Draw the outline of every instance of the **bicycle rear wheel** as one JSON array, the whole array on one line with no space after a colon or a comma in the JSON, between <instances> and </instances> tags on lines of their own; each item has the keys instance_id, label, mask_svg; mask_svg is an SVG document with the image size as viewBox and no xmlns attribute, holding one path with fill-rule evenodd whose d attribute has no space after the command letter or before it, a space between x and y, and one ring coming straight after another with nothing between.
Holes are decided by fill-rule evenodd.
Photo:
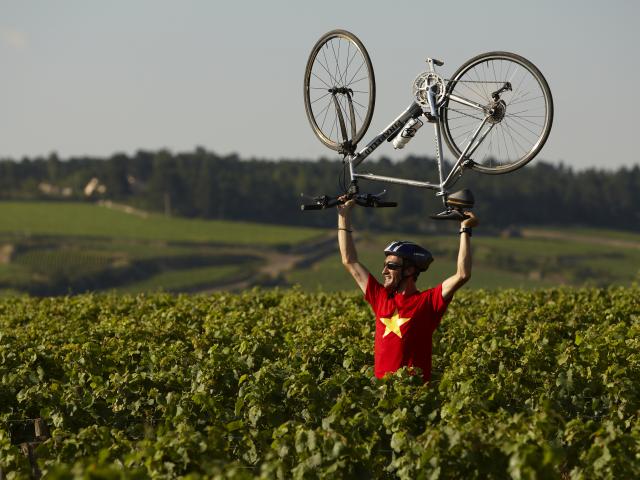
<instances>
[{"instance_id":1,"label":"bicycle rear wheel","mask_svg":"<svg viewBox=\"0 0 640 480\"><path fill-rule=\"evenodd\" d=\"M355 35L344 30L334 30L323 35L313 47L306 66L304 80L304 93L305 109L313 131L323 144L334 150L340 150L349 142L353 147L362 139L371 121L375 103L375 79L372 64L365 47Z\"/></svg>"},{"instance_id":2,"label":"bicycle rear wheel","mask_svg":"<svg viewBox=\"0 0 640 480\"><path fill-rule=\"evenodd\" d=\"M510 172L522 167L536 156L545 144L552 126L553 114L553 102L549 86L541 73L531 62L520 56L509 52L491 52L476 56L464 64L454 73L447 86L448 97L445 101L442 112L444 138L452 153L458 158L485 116L490 115L478 138L490 130L477 147L472 147L467 157L473 160L471 168L482 173L491 174L501 174ZM470 101L474 106L456 101L451 96ZM484 110L477 107L483 105Z\"/></svg>"}]
</instances>

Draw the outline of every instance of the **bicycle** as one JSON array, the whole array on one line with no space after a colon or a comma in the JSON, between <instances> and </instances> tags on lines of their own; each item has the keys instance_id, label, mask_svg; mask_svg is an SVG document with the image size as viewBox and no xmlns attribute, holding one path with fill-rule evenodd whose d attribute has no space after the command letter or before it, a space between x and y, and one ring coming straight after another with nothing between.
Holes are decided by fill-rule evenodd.
<instances>
[{"instance_id":1,"label":"bicycle","mask_svg":"<svg viewBox=\"0 0 640 480\"><path fill-rule=\"evenodd\" d=\"M304 210L318 210L328 208L354 198L358 204L371 207L396 207L396 202L382 202L385 191L377 195L359 193L358 179L405 185L436 190L436 196L441 196L446 210L430 217L437 219L464 219L463 209L473 208L474 199L469 189L451 193L450 189L467 169L486 174L506 174L521 168L538 154L547 140L553 122L553 102L551 92L545 78L533 63L514 53L498 51L480 54L467 61L447 80L435 71L445 63L433 58L427 58L428 71L418 74L412 85L412 104L363 148L357 152L357 144L364 136L371 121L375 104L375 78L371 60L362 42L353 34L344 30L333 30L323 35L313 47L306 66L304 80L304 99L306 113L315 134L322 143L343 156L343 164L349 171L350 183L342 196L330 197L326 195L313 198L314 204L300 206ZM409 141L424 123L419 117L424 117L434 128L439 183L356 172L357 167L386 140L401 145ZM442 137L457 160L445 176Z\"/></svg>"}]
</instances>

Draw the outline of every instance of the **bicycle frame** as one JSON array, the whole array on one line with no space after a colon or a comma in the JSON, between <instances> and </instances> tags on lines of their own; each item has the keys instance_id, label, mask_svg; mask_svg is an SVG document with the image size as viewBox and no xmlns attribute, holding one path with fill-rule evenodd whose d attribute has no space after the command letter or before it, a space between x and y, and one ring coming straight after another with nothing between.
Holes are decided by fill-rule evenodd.
<instances>
[{"instance_id":1,"label":"bicycle frame","mask_svg":"<svg viewBox=\"0 0 640 480\"><path fill-rule=\"evenodd\" d=\"M422 106L415 101L378 135L357 153L347 153L345 159L348 163L352 183L359 179L398 184L430 189L437 191L437 196L442 196L445 203L449 188L462 174L464 168L469 168L473 161L469 157L478 147L491 130L495 124L491 123L489 127L481 136L481 131L488 121L491 115L487 107L456 95L452 95L447 91L440 102L436 103L436 95L435 86L430 86L427 91L430 115L433 120L435 137L437 149L436 153L439 178L439 183L425 182L394 177L382 176L371 173L362 174L354 172L356 168L374 151L385 141L397 134L410 119L419 117L425 113ZM442 148L441 115L442 108L448 101L452 101L472 107L483 113L484 118L473 133L468 143L446 177L444 171ZM433 65L430 58L428 60L433 73ZM342 118L340 118L341 127L344 124Z\"/></svg>"}]
</instances>

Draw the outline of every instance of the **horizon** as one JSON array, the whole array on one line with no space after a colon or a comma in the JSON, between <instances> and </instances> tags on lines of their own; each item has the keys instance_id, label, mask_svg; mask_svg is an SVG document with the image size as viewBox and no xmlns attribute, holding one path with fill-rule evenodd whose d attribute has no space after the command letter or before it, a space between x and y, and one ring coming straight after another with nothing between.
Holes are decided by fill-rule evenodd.
<instances>
[{"instance_id":1,"label":"horizon","mask_svg":"<svg viewBox=\"0 0 640 480\"><path fill-rule=\"evenodd\" d=\"M332 157L322 156L315 158L289 158L283 157L279 158L261 157L256 156L244 157L237 152L231 152L222 154L211 149L196 145L193 149L174 150L164 147L156 149L138 149L131 153L121 151L117 151L109 155L102 156L94 155L74 155L63 157L54 151L44 155L26 156L19 158L10 158L0 157L0 162L10 162L19 163L25 161L47 161L54 155L60 163L79 160L100 161L108 161L118 156L123 155L131 158L141 153L157 154L162 152L166 152L173 156L195 154L201 149L208 155L213 155L222 159L235 158L239 161L276 162L315 162L326 161L339 163L343 161L337 154ZM631 170L640 168L640 162L628 165L607 166L599 165L588 166L572 165L561 160L554 162L543 158L539 155L519 170L524 170L532 167L539 163L550 165L555 168L565 168L577 173L588 171L595 171L609 173L615 173L624 169ZM401 163L411 158L415 158L436 161L435 156L417 153L407 153L401 157L391 157L384 155L372 155L367 158L367 163L376 163L382 161L389 161L393 163ZM445 163L452 164L450 160L445 157Z\"/></svg>"}]
</instances>

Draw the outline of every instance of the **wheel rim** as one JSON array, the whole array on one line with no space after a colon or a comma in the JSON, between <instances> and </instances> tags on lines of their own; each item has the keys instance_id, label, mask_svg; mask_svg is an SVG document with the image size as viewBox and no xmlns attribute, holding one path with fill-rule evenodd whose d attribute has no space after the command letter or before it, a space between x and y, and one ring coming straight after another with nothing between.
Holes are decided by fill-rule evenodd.
<instances>
[{"instance_id":1,"label":"wheel rim","mask_svg":"<svg viewBox=\"0 0 640 480\"><path fill-rule=\"evenodd\" d=\"M305 104L309 120L318 138L330 148L337 149L344 143L334 96L341 110L349 142L355 145L364 135L370 122L373 111L375 96L375 80L370 60L364 46L355 38L345 32L332 34L318 42L310 55L305 75ZM351 116L351 105L353 108L353 123Z\"/></svg>"},{"instance_id":2,"label":"wheel rim","mask_svg":"<svg viewBox=\"0 0 640 480\"><path fill-rule=\"evenodd\" d=\"M449 92L487 107L492 113L481 134L491 127L490 131L480 145L470 156L474 162L474 168L487 173L505 173L523 165L532 159L542 147L549 133L552 117L552 102L550 92L545 80L537 69L527 61L517 56L505 56L496 55L483 57L463 68L454 76L449 85ZM472 135L484 117L484 113L471 107L449 100L443 112L445 123L445 139L456 157L460 156ZM499 95L499 100L492 99L492 94L504 86L507 81L511 84L511 91L502 91Z\"/></svg>"}]
</instances>

